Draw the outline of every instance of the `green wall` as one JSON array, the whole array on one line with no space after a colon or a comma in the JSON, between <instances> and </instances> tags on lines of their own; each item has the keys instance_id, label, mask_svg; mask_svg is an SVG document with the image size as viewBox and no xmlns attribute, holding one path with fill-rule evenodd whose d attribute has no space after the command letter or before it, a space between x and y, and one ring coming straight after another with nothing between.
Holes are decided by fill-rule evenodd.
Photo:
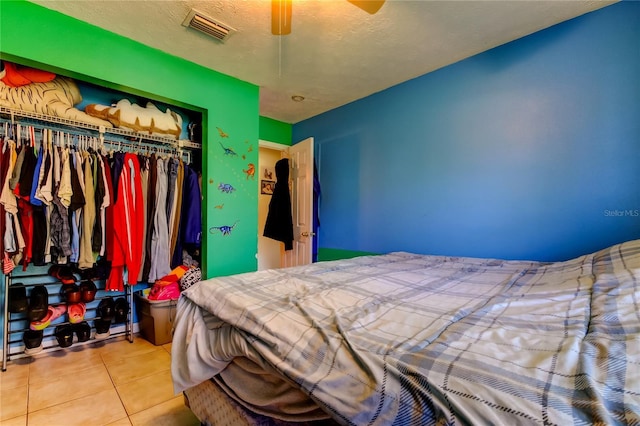
<instances>
[{"instance_id":1,"label":"green wall","mask_svg":"<svg viewBox=\"0 0 640 426\"><path fill-rule=\"evenodd\" d=\"M259 120L259 136L260 140L279 143L290 146L292 143L292 125L266 117L261 116Z\"/></svg>"},{"instance_id":2,"label":"green wall","mask_svg":"<svg viewBox=\"0 0 640 426\"><path fill-rule=\"evenodd\" d=\"M257 180L248 179L244 172L249 162L257 165L259 130L259 87L210 70L56 12L25 1L2 1L0 5L0 50L2 58L48 70L115 89L202 111L203 115L203 222L203 272L209 277L255 270L257 266L255 255L257 250ZM205 231L213 227L231 225L236 224L230 235ZM261 120L269 123L268 134L282 135L281 125L273 120ZM216 188L221 183L229 183L237 189L231 194L224 194ZM226 155L220 144L235 151L238 155ZM217 128L222 129L229 137L222 138ZM290 144L290 125L287 138Z\"/></svg>"},{"instance_id":3,"label":"green wall","mask_svg":"<svg viewBox=\"0 0 640 426\"><path fill-rule=\"evenodd\" d=\"M318 261L328 261L344 259L348 259L361 256L373 255L377 255L378 253L359 251L344 250L340 249L322 248L318 248Z\"/></svg>"}]
</instances>

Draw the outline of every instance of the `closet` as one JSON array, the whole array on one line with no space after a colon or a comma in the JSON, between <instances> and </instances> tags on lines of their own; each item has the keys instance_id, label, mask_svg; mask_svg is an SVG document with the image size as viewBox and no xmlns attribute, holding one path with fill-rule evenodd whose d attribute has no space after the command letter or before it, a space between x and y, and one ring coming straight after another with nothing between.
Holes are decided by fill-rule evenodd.
<instances>
[{"instance_id":1,"label":"closet","mask_svg":"<svg viewBox=\"0 0 640 426\"><path fill-rule=\"evenodd\" d=\"M192 167L192 161L200 158L201 143L93 125L61 118L4 108L0 109L1 174L0 211L4 281L3 351L2 370L6 370L8 360L44 351L85 344L124 335L133 342L133 287L138 284L152 283L167 274L178 265L199 262L201 230L201 192L199 180L199 165ZM46 309L52 310L54 319L48 323L33 319L33 312L39 308L32 305L36 293L44 293ZM42 330L39 347L27 347L26 341ZM131 255L142 250L142 257ZM87 326L91 327L87 338Z\"/></svg>"}]
</instances>

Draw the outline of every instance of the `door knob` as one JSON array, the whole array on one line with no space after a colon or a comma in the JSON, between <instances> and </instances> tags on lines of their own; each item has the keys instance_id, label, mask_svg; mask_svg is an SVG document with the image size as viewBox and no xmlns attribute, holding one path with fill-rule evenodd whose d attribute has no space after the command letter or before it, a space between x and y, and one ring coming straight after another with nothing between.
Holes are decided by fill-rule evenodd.
<instances>
[{"instance_id":1,"label":"door knob","mask_svg":"<svg viewBox=\"0 0 640 426\"><path fill-rule=\"evenodd\" d=\"M301 236L306 237L313 236L317 235L313 232L309 232L305 231L301 233Z\"/></svg>"}]
</instances>

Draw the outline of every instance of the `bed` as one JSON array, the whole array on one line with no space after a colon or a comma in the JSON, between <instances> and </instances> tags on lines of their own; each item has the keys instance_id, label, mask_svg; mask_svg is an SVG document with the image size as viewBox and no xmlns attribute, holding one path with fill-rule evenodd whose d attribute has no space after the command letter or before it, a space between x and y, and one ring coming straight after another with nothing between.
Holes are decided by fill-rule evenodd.
<instances>
[{"instance_id":1,"label":"bed","mask_svg":"<svg viewBox=\"0 0 640 426\"><path fill-rule=\"evenodd\" d=\"M183 292L178 302L172 348L172 375L176 392L183 392L193 412L206 424L288 424L403 425L455 424L640 424L640 239L563 262L550 263L423 255L400 252L204 280ZM215 414L222 405L228 414Z\"/></svg>"}]
</instances>

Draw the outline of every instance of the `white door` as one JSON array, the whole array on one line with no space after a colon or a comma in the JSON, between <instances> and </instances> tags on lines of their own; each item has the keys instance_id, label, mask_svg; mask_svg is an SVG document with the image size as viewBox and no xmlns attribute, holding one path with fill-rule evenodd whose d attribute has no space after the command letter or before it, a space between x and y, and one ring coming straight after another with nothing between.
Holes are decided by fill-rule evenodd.
<instances>
[{"instance_id":1,"label":"white door","mask_svg":"<svg viewBox=\"0 0 640 426\"><path fill-rule=\"evenodd\" d=\"M313 191L314 143L313 138L308 138L294 145L289 148L290 169L290 183L292 207L293 228L294 234L293 250L283 252L283 267L304 265L312 263L313 245L313 239L315 235L313 231Z\"/></svg>"}]
</instances>

